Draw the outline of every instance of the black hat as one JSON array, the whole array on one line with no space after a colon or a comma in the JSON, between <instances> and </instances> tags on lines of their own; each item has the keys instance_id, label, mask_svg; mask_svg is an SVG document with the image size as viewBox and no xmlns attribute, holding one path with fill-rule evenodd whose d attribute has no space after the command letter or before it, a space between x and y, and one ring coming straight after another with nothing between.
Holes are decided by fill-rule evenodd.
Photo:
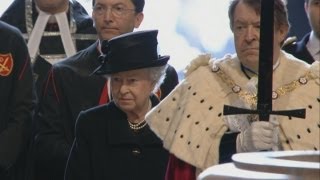
<instances>
[{"instance_id":1,"label":"black hat","mask_svg":"<svg viewBox=\"0 0 320 180\"><path fill-rule=\"evenodd\" d=\"M162 56L158 55L157 48L158 43L157 38L158 30L149 30L147 31L139 31L127 33L113 38L108 41L103 41L101 49L106 54L102 56L102 64L94 73L99 75L106 74L111 74L124 71L139 69L141 68L154 67L166 65L170 57L168 56Z\"/></svg>"}]
</instances>

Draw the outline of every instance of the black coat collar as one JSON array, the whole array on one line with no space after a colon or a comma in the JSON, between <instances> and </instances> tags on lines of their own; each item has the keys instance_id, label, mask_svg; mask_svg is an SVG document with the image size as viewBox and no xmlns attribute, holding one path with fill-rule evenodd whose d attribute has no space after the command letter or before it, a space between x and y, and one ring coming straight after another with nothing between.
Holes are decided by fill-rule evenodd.
<instances>
[{"instance_id":1,"label":"black coat collar","mask_svg":"<svg viewBox=\"0 0 320 180\"><path fill-rule=\"evenodd\" d=\"M127 117L125 113L120 110L114 103L115 102L112 102L108 104L109 107L107 122L106 124L108 129L106 134L107 138L107 143L111 145L132 145L155 146L162 146L162 142L161 141L150 129L148 125L140 131L138 133L134 132L131 130L127 121ZM152 95L150 98L152 103L152 107L153 107L159 103L159 101L156 96Z\"/></svg>"}]
</instances>

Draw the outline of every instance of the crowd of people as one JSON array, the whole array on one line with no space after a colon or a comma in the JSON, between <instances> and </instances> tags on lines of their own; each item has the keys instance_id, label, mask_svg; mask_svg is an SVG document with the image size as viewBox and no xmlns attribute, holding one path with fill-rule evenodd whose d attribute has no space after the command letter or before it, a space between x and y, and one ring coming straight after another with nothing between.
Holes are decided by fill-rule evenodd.
<instances>
[{"instance_id":1,"label":"crowd of people","mask_svg":"<svg viewBox=\"0 0 320 180\"><path fill-rule=\"evenodd\" d=\"M0 118L0 180L40 180L145 179L188 180L195 179L200 172L213 165L230 162L233 153L286 150L312 150L319 151L320 123L319 117L320 99L319 95L320 87L320 26L319 22L320 0L305 0L305 10L312 30L299 42L286 40L290 26L285 0L274 0L274 25L272 55L273 66L272 105L274 110L306 109L306 117L302 121L294 117L270 115L270 121L261 121L257 115L223 115L224 104L253 110L257 109L258 91L260 34L261 0L231 0L228 12L231 30L233 34L236 53L226 55L222 58L212 57L208 54L202 54L192 60L185 70L185 78L179 82L176 70L168 63L171 56L158 54L158 30L138 31L144 17L145 0L94 0L91 17L78 2L73 0L15 0L0 18L0 64L1 106L2 118Z\"/></svg>"}]
</instances>

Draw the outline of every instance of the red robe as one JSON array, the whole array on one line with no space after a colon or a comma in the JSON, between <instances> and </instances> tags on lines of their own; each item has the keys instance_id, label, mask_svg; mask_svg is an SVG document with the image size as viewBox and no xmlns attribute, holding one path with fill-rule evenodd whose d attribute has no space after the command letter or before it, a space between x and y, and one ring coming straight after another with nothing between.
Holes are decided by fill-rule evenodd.
<instances>
[{"instance_id":1,"label":"red robe","mask_svg":"<svg viewBox=\"0 0 320 180\"><path fill-rule=\"evenodd\" d=\"M195 180L196 178L195 167L179 159L172 154L170 154L166 173L165 180Z\"/></svg>"}]
</instances>

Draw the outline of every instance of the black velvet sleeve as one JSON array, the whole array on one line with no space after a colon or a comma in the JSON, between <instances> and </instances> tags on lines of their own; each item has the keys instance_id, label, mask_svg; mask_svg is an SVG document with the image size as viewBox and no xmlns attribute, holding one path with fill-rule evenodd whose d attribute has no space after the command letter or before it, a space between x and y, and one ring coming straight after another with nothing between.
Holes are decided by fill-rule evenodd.
<instances>
[{"instance_id":1,"label":"black velvet sleeve","mask_svg":"<svg viewBox=\"0 0 320 180\"><path fill-rule=\"evenodd\" d=\"M231 156L236 153L236 141L238 133L225 133L222 137L220 144L219 151L220 156L219 157L219 164L223 163L227 163L232 161Z\"/></svg>"}]
</instances>

